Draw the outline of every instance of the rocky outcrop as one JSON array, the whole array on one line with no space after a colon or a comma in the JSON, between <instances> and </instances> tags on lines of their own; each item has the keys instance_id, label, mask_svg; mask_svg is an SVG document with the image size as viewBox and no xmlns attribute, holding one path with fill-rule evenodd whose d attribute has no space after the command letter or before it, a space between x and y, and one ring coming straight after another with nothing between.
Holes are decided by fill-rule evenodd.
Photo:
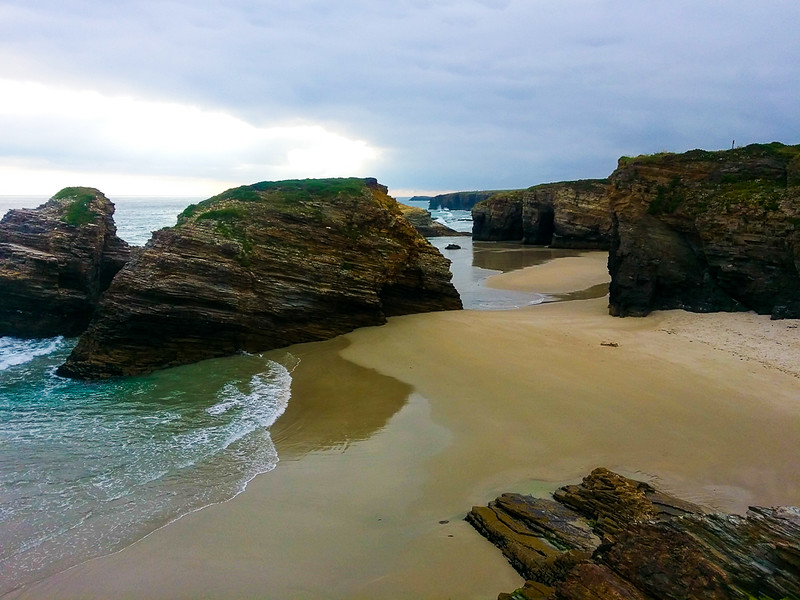
<instances>
[{"instance_id":1,"label":"rocky outcrop","mask_svg":"<svg viewBox=\"0 0 800 600\"><path fill-rule=\"evenodd\" d=\"M444 225L433 220L430 213L426 210L418 207L408 206L399 202L400 209L403 216L422 236L426 237L456 236L467 235L461 232L458 232Z\"/></svg>"},{"instance_id":2,"label":"rocky outcrop","mask_svg":"<svg viewBox=\"0 0 800 600\"><path fill-rule=\"evenodd\" d=\"M9 210L0 223L0 335L23 337L76 336L86 328L102 294L108 287L112 279L130 257L130 247L116 235L116 228L113 220L114 206L101 192L92 188L73 187L63 189L47 202L35 209Z\"/></svg>"},{"instance_id":3,"label":"rocky outcrop","mask_svg":"<svg viewBox=\"0 0 800 600\"><path fill-rule=\"evenodd\" d=\"M476 204L471 210L473 223L472 236L474 241L509 241L520 242L523 238L522 209L526 190L516 190L505 192L500 192Z\"/></svg>"},{"instance_id":4,"label":"rocky outcrop","mask_svg":"<svg viewBox=\"0 0 800 600\"><path fill-rule=\"evenodd\" d=\"M800 318L800 147L774 143L716 152L695 150L682 154L664 154L621 159L611 178L610 202L613 222L612 246L609 258L610 286L610 314L621 316L643 316L656 309L679 308L697 312L751 310L776 317Z\"/></svg>"},{"instance_id":5,"label":"rocky outcrop","mask_svg":"<svg viewBox=\"0 0 800 600\"><path fill-rule=\"evenodd\" d=\"M88 329L58 373L83 378L130 375L242 351L257 352L296 343L327 339L358 327L383 324L388 316L419 312L462 308L459 296L450 282L449 262L402 218L398 205L374 179L333 179L265 182L233 189L185 210L175 227L156 231L142 252L117 275Z\"/></svg>"},{"instance_id":6,"label":"rocky outcrop","mask_svg":"<svg viewBox=\"0 0 800 600\"><path fill-rule=\"evenodd\" d=\"M609 209L607 180L584 180L537 185L527 189L498 193L473 207L473 239L481 241L520 241L525 244L546 245L557 248L594 249L609 249L611 241L611 218Z\"/></svg>"},{"instance_id":7,"label":"rocky outcrop","mask_svg":"<svg viewBox=\"0 0 800 600\"><path fill-rule=\"evenodd\" d=\"M528 580L525 586L512 594L500 594L499 599L580 600L603 598L622 600L686 599L745 600L752 598L800 598L800 509L791 507L775 508L751 507L746 516L707 513L700 507L663 493L648 485L599 468L586 477L580 485L561 487L551 500L506 493L486 507L474 507L466 520L502 550L513 566Z\"/></svg>"},{"instance_id":8,"label":"rocky outcrop","mask_svg":"<svg viewBox=\"0 0 800 600\"><path fill-rule=\"evenodd\" d=\"M471 210L474 205L496 194L500 190L488 191L467 191L442 194L432 197L429 202L429 209Z\"/></svg>"}]
</instances>

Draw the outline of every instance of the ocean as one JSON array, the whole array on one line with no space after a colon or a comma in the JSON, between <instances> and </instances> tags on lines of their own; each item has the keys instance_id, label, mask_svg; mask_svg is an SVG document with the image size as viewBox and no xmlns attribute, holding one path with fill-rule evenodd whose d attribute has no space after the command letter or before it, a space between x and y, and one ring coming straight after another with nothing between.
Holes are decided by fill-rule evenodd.
<instances>
[{"instance_id":1,"label":"ocean","mask_svg":"<svg viewBox=\"0 0 800 600\"><path fill-rule=\"evenodd\" d=\"M254 476L273 470L279 459L268 430L286 408L291 396L291 373L298 361L291 353L235 356L166 370L145 376L102 382L74 381L55 376L55 369L65 360L77 340L62 338L26 340L0 336L0 595L89 559L117 551L187 513L229 499L241 492ZM175 224L177 214L198 198L122 198L113 198L118 235L133 245L144 245L154 230ZM468 211L434 211L433 217L459 231L471 230ZM0 216L10 208L35 207L47 200L43 197L0 197Z\"/></svg>"}]
</instances>

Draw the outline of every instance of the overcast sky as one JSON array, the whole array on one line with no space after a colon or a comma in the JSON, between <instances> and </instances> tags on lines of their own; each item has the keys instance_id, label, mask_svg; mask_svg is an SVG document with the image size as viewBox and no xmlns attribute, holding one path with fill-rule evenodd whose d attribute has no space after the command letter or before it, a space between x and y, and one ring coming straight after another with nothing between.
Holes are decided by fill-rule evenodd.
<instances>
[{"instance_id":1,"label":"overcast sky","mask_svg":"<svg viewBox=\"0 0 800 600\"><path fill-rule=\"evenodd\" d=\"M719 149L756 142L800 143L800 2L796 0L415 0L0 0L0 194L51 194L68 185L96 186L109 195L212 195L232 186L264 180L326 176L375 176L395 195L458 190L520 188L543 182L608 176L619 156L697 148Z\"/></svg>"}]
</instances>

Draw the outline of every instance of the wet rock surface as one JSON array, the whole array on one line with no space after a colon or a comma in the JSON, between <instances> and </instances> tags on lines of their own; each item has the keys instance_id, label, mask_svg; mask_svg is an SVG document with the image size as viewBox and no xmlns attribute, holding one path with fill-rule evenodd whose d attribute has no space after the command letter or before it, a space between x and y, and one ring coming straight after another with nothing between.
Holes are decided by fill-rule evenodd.
<instances>
[{"instance_id":1,"label":"wet rock surface","mask_svg":"<svg viewBox=\"0 0 800 600\"><path fill-rule=\"evenodd\" d=\"M71 377L90 378L131 375L243 351L256 352L297 343L327 339L362 326L383 324L388 316L461 308L461 301L450 281L449 262L404 220L396 201L373 179L343 179L267 182L235 188L185 210L175 227L157 231L141 253L116 276L90 326L58 373Z\"/></svg>"},{"instance_id":2,"label":"wet rock surface","mask_svg":"<svg viewBox=\"0 0 800 600\"><path fill-rule=\"evenodd\" d=\"M65 188L44 204L35 209L9 210L0 223L0 335L23 337L76 336L86 328L103 292L107 289L114 276L130 258L130 247L116 235L116 228L113 220L114 206L101 192L93 188Z\"/></svg>"},{"instance_id":3,"label":"wet rock surface","mask_svg":"<svg viewBox=\"0 0 800 600\"><path fill-rule=\"evenodd\" d=\"M577 485L560 488L550 501L507 493L485 507L474 507L465 519L497 546L527 581L524 587L510 594L499 594L501 599L577 600L605 598L621 600L800 598L800 509L793 507L768 508L752 507L745 516L707 513L701 507L661 492L646 483L631 480L599 467Z\"/></svg>"}]
</instances>

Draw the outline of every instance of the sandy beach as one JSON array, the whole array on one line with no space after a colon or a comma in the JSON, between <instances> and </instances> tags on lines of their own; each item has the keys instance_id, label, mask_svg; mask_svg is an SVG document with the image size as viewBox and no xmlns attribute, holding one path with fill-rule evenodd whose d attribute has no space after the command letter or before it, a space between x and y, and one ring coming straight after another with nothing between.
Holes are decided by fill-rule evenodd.
<instances>
[{"instance_id":1,"label":"sandy beach","mask_svg":"<svg viewBox=\"0 0 800 600\"><path fill-rule=\"evenodd\" d=\"M88 562L12 594L9 598L366 598L492 598L523 583L496 549L461 520L472 505L486 503L504 490L543 494L602 465L631 476L656 482L663 489L715 509L742 513L751 505L800 505L800 329L796 320L778 321L748 313L703 315L667 310L641 319L608 317L606 297L534 305L514 310L445 312L392 318L386 326L361 329L334 340L288 348L300 362L293 372L292 402L271 431L281 460L275 470L258 477L234 500L192 513L116 554ZM492 288L557 296L597 288L606 282L605 253L589 252L493 276L486 284ZM280 361L286 350L268 354Z\"/></svg>"}]
</instances>

